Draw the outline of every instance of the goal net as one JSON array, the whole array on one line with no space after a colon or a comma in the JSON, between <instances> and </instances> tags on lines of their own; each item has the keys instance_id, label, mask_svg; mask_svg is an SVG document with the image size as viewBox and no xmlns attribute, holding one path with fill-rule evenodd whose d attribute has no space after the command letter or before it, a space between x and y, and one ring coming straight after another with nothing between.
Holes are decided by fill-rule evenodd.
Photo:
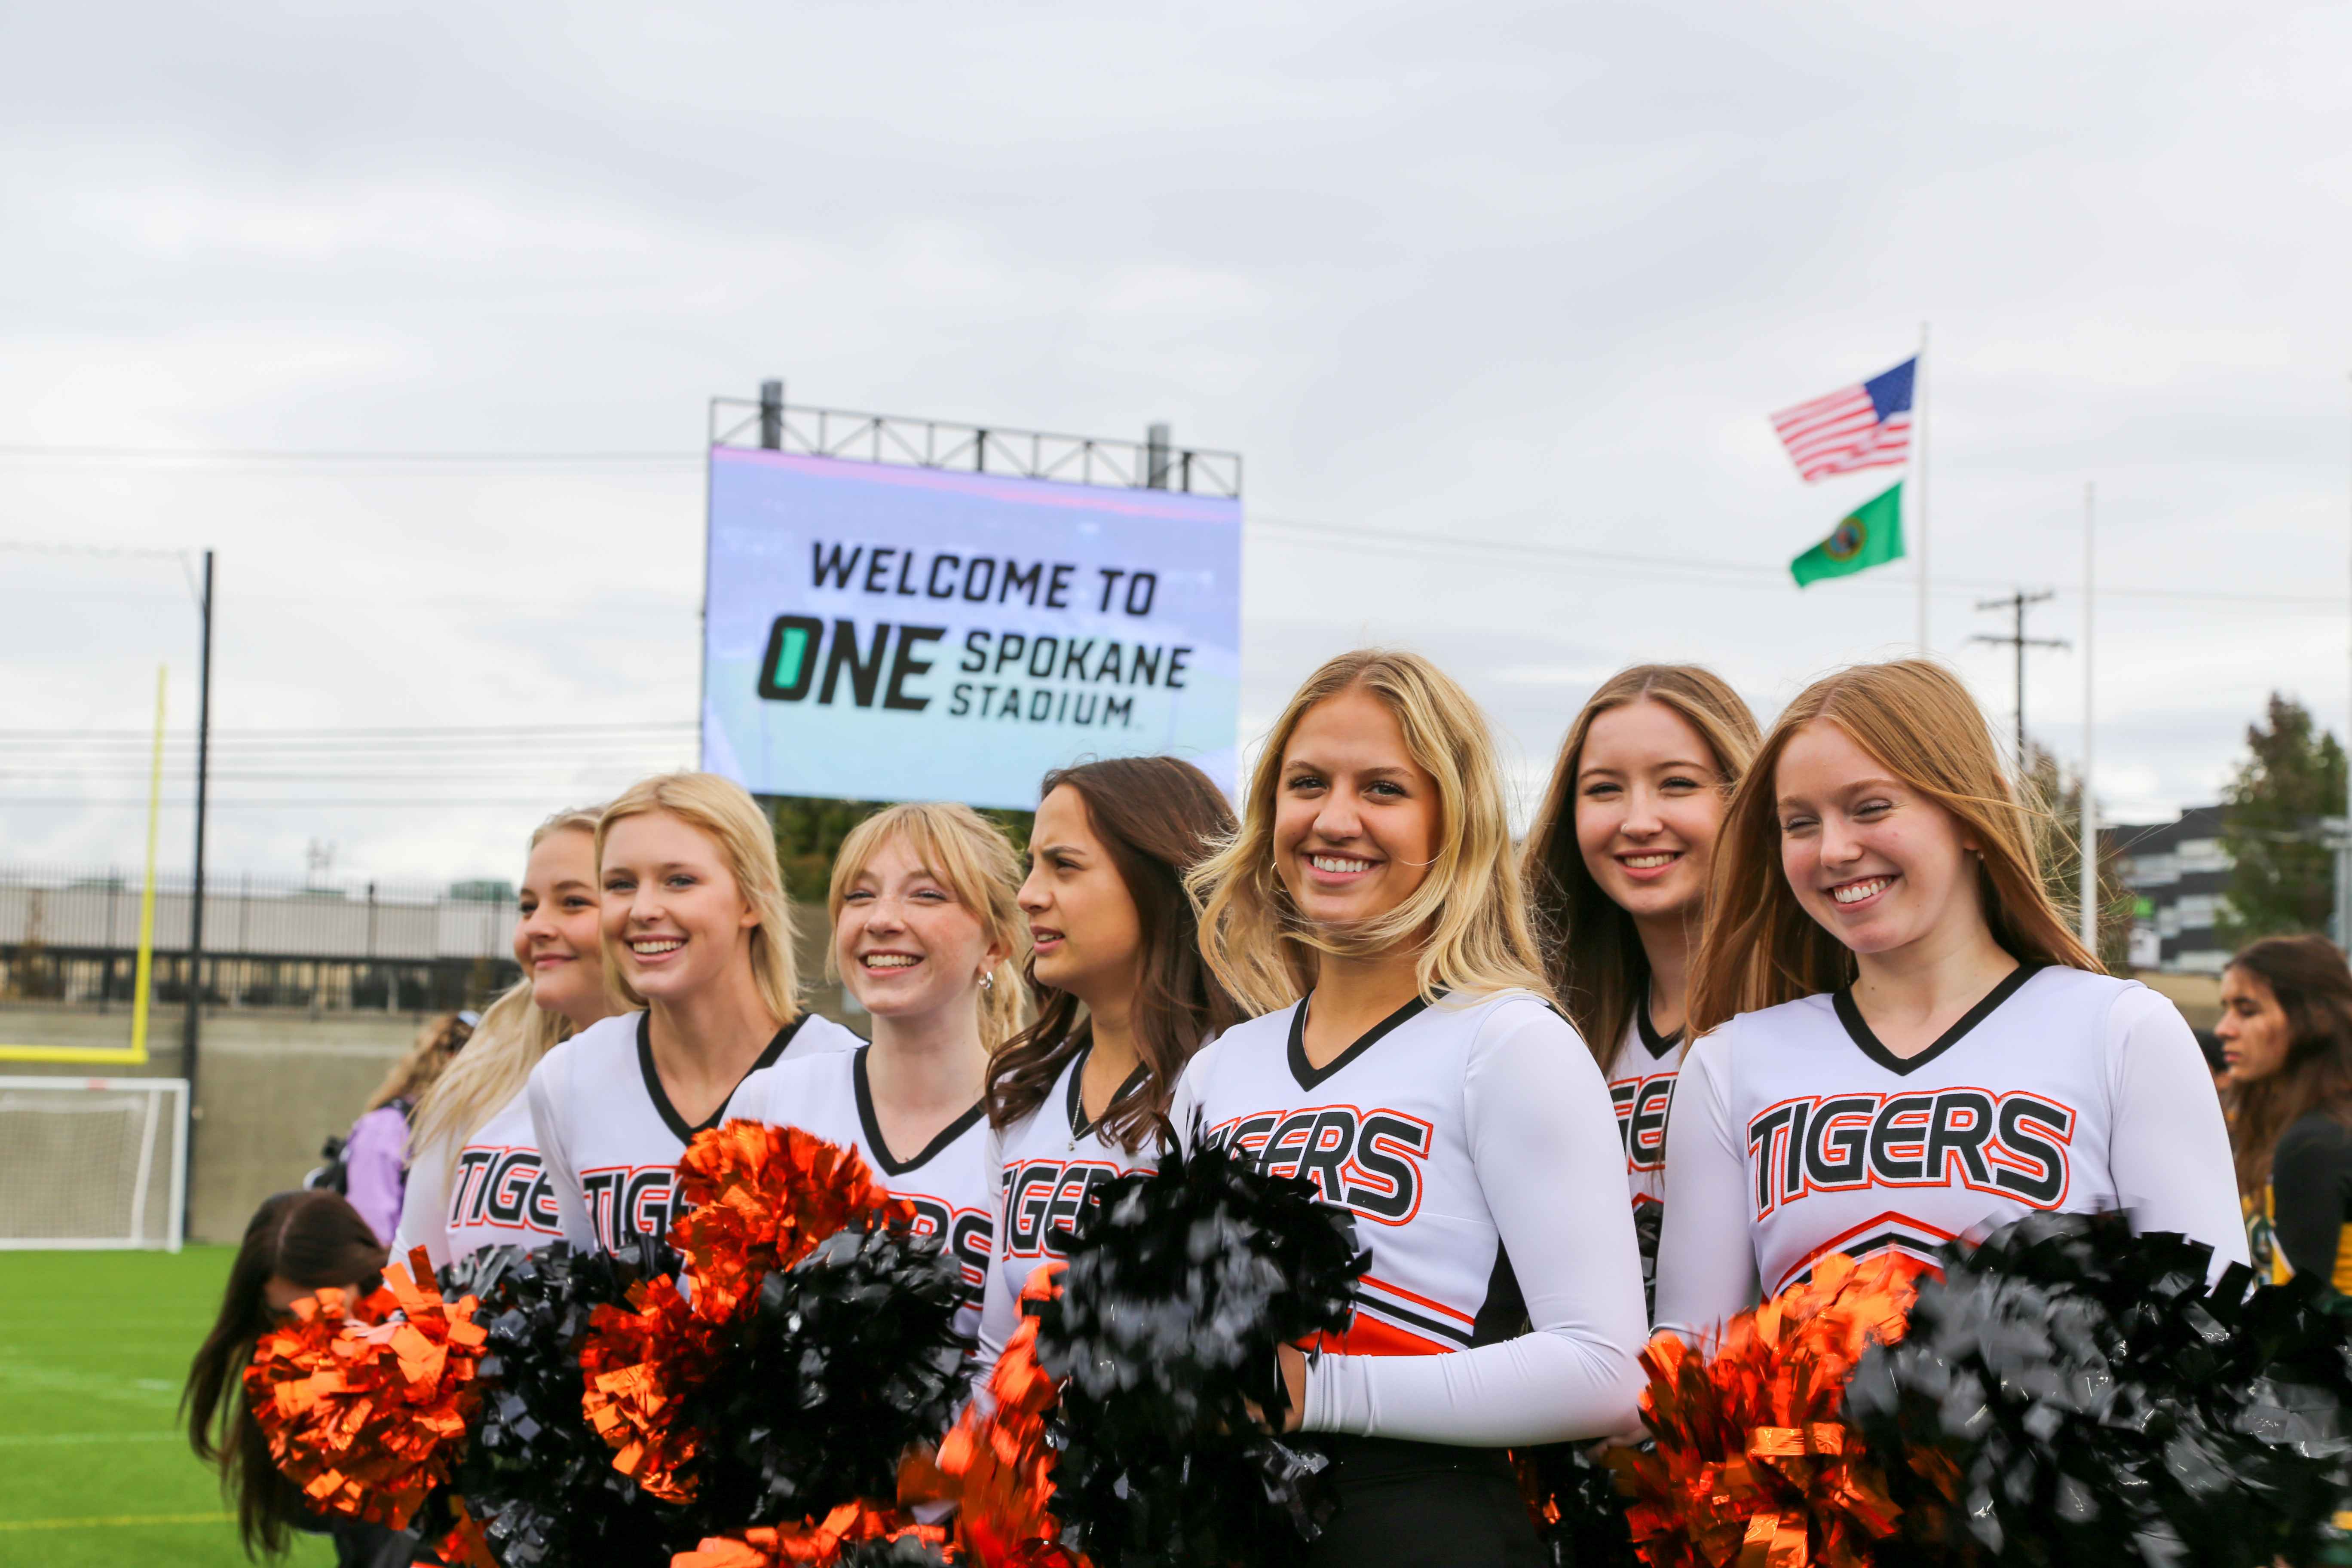
<instances>
[{"instance_id":1,"label":"goal net","mask_svg":"<svg viewBox=\"0 0 2352 1568\"><path fill-rule=\"evenodd\" d=\"M0 1248L163 1248L176 1251L181 1245L185 1172L185 1079L137 1078L83 1079L0 1076Z\"/></svg>"}]
</instances>

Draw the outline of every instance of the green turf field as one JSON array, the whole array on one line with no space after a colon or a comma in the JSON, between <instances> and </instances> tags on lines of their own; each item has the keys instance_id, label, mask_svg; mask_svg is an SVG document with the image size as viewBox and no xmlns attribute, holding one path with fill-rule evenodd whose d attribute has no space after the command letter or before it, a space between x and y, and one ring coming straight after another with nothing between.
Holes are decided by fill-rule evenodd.
<instances>
[{"instance_id":1,"label":"green turf field","mask_svg":"<svg viewBox=\"0 0 2352 1568\"><path fill-rule=\"evenodd\" d=\"M0 1565L81 1568L85 1565L162 1564L225 1568L246 1562L213 1474L195 1460L173 1418L190 1357L211 1322L234 1249L194 1246L179 1254L0 1252ZM286 1561L308 1568L331 1565L334 1552L323 1540L303 1539Z\"/></svg>"}]
</instances>

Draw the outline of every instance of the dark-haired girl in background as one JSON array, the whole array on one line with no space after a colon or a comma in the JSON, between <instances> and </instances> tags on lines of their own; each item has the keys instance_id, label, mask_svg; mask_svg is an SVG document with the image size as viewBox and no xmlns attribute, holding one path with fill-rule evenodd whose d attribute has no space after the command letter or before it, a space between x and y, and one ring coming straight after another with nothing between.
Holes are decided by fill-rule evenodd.
<instances>
[{"instance_id":1,"label":"dark-haired girl in background","mask_svg":"<svg viewBox=\"0 0 2352 1568\"><path fill-rule=\"evenodd\" d=\"M2255 1266L2278 1282L2298 1274L2315 1274L2339 1292L2352 1291L2352 973L2342 952L2322 936L2263 938L2236 953L2222 974L2223 1015L2216 1029L2230 1066L2229 1085L2234 1096L2232 1153Z\"/></svg>"},{"instance_id":2,"label":"dark-haired girl in background","mask_svg":"<svg viewBox=\"0 0 2352 1568\"><path fill-rule=\"evenodd\" d=\"M353 1520L323 1518L310 1511L302 1490L276 1468L264 1433L248 1410L242 1379L262 1331L289 1317L295 1303L331 1285L353 1300L377 1288L387 1255L367 1222L345 1198L331 1191L309 1190L279 1194L267 1200L252 1217L230 1271L218 1317L192 1363L180 1405L197 1457L220 1470L224 1493L235 1499L242 1543L247 1554L283 1555L294 1532L329 1533L335 1541L339 1568L404 1568L414 1560L434 1562L410 1534Z\"/></svg>"},{"instance_id":3,"label":"dark-haired girl in background","mask_svg":"<svg viewBox=\"0 0 2352 1568\"><path fill-rule=\"evenodd\" d=\"M1096 1184L1154 1163L1176 1078L1201 1044L1244 1016L1244 1007L1209 973L1200 955L1194 913L1181 879L1235 824L1214 784L1191 763L1162 756L1090 762L1046 774L1031 838L1032 868L1019 894L1034 945L1028 972L1041 1006L1037 1020L994 1056L988 1083L986 1169L1001 1175L994 1246L981 1327L982 1367L992 1365L1019 1321L1018 1294L1031 1271L1061 1255L1053 1234L1071 1226Z\"/></svg>"}]
</instances>

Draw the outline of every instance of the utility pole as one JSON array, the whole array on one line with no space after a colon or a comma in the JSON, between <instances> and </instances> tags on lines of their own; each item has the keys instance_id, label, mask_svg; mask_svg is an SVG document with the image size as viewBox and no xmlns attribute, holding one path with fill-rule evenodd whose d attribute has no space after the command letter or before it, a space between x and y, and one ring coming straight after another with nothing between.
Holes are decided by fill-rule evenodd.
<instances>
[{"instance_id":1,"label":"utility pole","mask_svg":"<svg viewBox=\"0 0 2352 1568\"><path fill-rule=\"evenodd\" d=\"M2095 493L2095 481L2085 481L2084 505L2083 761L2081 780L2080 858L2080 930L2084 944L2095 958L2099 949L2099 847L2096 809L2093 788L2093 768L2095 753L2094 616Z\"/></svg>"},{"instance_id":2,"label":"utility pole","mask_svg":"<svg viewBox=\"0 0 2352 1568\"><path fill-rule=\"evenodd\" d=\"M205 886L205 847L209 769L209 695L215 595L215 552L209 549L205 551L200 610L201 624L194 854L187 963L187 987L183 1047L183 1076L186 1080L189 1125L182 1131L191 1174L184 1189L184 1230L193 1209L194 1123L203 1114L197 1101Z\"/></svg>"},{"instance_id":3,"label":"utility pole","mask_svg":"<svg viewBox=\"0 0 2352 1568\"><path fill-rule=\"evenodd\" d=\"M2013 632L2005 637L1978 633L1969 640L2012 647L2015 660L2015 719L2016 764L2021 780L2027 771L2025 724L2025 651L2028 647L2063 647L2069 645L2063 639L2028 637L2025 634L2027 607L2053 598L2051 590L2030 594L2020 588L2008 597L1979 602L1979 611L2010 609L2013 616Z\"/></svg>"}]
</instances>

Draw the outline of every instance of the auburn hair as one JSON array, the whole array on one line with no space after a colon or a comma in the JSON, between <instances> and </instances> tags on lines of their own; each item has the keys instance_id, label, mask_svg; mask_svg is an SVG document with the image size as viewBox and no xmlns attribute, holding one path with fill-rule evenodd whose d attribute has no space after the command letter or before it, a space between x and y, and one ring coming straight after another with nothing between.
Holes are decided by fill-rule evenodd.
<instances>
[{"instance_id":1,"label":"auburn hair","mask_svg":"<svg viewBox=\"0 0 2352 1568\"><path fill-rule=\"evenodd\" d=\"M1981 906L1996 943L2020 961L2105 973L2043 888L2030 814L2005 772L1985 716L1958 678L1939 663L1917 658L1853 666L1816 681L1780 712L1734 795L1716 843L1705 927L1690 984L1686 1026L1693 1038L1741 1014L1840 988L1857 973L1854 954L1802 909L1788 881L1781 862L1776 771L1796 732L1817 721L1833 724L1899 782L1953 814L1979 850L1976 878Z\"/></svg>"},{"instance_id":2,"label":"auburn hair","mask_svg":"<svg viewBox=\"0 0 2352 1568\"><path fill-rule=\"evenodd\" d=\"M2286 1056L2279 1072L2235 1089L2231 1131L2237 1180L2242 1194L2256 1194L2269 1182L2277 1142L2296 1121L2315 1111L2352 1127L2352 973L2341 950L2316 934L2262 938L2237 952L2227 965L2259 979L2270 988L2285 1016L2289 1037Z\"/></svg>"},{"instance_id":3,"label":"auburn hair","mask_svg":"<svg viewBox=\"0 0 2352 1568\"><path fill-rule=\"evenodd\" d=\"M756 989L764 1007L782 1025L793 1024L802 1014L791 907L784 891L772 824L742 786L719 774L685 771L649 777L628 787L602 811L594 831L600 883L605 844L614 825L631 816L665 813L695 828L710 841L746 904L760 917L750 936L750 961ZM609 935L601 939L607 987L632 1008L645 1009L647 1000L623 979Z\"/></svg>"},{"instance_id":4,"label":"auburn hair","mask_svg":"<svg viewBox=\"0 0 2352 1568\"><path fill-rule=\"evenodd\" d=\"M1211 970L1230 992L1272 1009L1312 990L1321 952L1370 955L1410 944L1417 950L1416 980L1424 1000L1450 991L1475 995L1517 987L1552 999L1528 916L1510 832L1502 773L1486 715L1457 683L1422 655L1370 647L1339 655L1315 671L1290 700L1256 760L1235 835L1188 874L1187 886L1200 905L1202 950ZM1423 883L1392 911L1349 930L1318 927L1301 916L1275 869L1274 825L1288 745L1306 713L1321 703L1354 688L1366 691L1395 716L1412 758L1434 781L1439 816L1435 857Z\"/></svg>"},{"instance_id":5,"label":"auburn hair","mask_svg":"<svg viewBox=\"0 0 2352 1568\"><path fill-rule=\"evenodd\" d=\"M1065 786L1075 795L1137 910L1140 943L1139 984L1132 1003L1132 1027L1142 1073L1139 1081L1117 1094L1097 1121L1102 1136L1133 1152L1162 1129L1181 1068L1202 1044L1246 1016L1245 1010L1202 958L1196 911L1183 887L1183 877L1234 830L1234 813L1213 782L1192 763L1164 755L1095 760L1047 773L1039 787L1040 801ZM1005 1128L1039 1110L1066 1064L1091 1041L1076 996L1036 981L1034 953L1024 970L1039 1011L1034 1023L1006 1045L992 1065L986 1098L992 1126Z\"/></svg>"},{"instance_id":6,"label":"auburn hair","mask_svg":"<svg viewBox=\"0 0 2352 1568\"><path fill-rule=\"evenodd\" d=\"M266 1200L252 1216L231 1268L215 1323L193 1359L179 1406L192 1446L200 1461L218 1467L223 1491L236 1500L240 1538L247 1555L281 1555L312 1511L303 1489L278 1470L267 1437L248 1408L242 1379L261 1334L273 1321L265 1289L273 1275L309 1289L331 1287L374 1290L388 1256L364 1218L341 1195L323 1189L281 1193Z\"/></svg>"},{"instance_id":7,"label":"auburn hair","mask_svg":"<svg viewBox=\"0 0 2352 1568\"><path fill-rule=\"evenodd\" d=\"M1722 677L1698 666L1648 664L1625 668L1602 684L1588 700L1568 731L1540 809L1526 843L1522 863L1538 938L1545 943L1546 972L1560 1005L1605 1072L1609 1068L1651 985L1650 964L1633 918L1596 882L1580 851L1575 822L1582 753L1595 721L1605 713L1645 701L1658 702L1688 722L1710 751L1719 796L1727 804L1760 743L1760 729L1747 704ZM1692 927L1696 930L1702 911L1692 911Z\"/></svg>"},{"instance_id":8,"label":"auburn hair","mask_svg":"<svg viewBox=\"0 0 2352 1568\"><path fill-rule=\"evenodd\" d=\"M889 806L863 820L845 837L832 868L827 901L829 921L837 929L846 896L875 854L893 839L904 840L921 867L940 880L978 921L986 941L1005 953L989 974L980 1000L980 1034L992 1055L1021 1028L1026 1008L1021 959L1028 945L1026 927L1016 900L1022 879L1020 860L1003 834L967 805L934 802ZM837 949L828 940L824 969L829 978L839 979Z\"/></svg>"}]
</instances>

